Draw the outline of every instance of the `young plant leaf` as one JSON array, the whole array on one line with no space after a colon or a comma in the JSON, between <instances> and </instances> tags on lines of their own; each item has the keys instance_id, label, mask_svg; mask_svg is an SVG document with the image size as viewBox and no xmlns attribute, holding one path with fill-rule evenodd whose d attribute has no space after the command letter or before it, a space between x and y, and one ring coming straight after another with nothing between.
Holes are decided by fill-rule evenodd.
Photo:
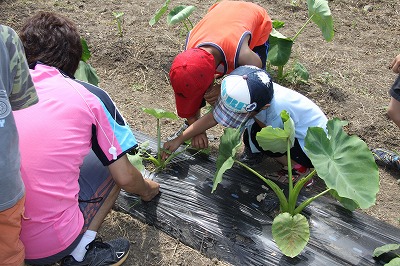
<instances>
[{"instance_id":1,"label":"young plant leaf","mask_svg":"<svg viewBox=\"0 0 400 266\"><path fill-rule=\"evenodd\" d=\"M112 12L112 13L116 20L117 20L123 17L124 16L124 12Z\"/></svg>"},{"instance_id":2,"label":"young plant leaf","mask_svg":"<svg viewBox=\"0 0 400 266\"><path fill-rule=\"evenodd\" d=\"M345 133L342 127L348 123L336 118L328 121L327 126L328 136L322 128L316 127L309 127L305 140L305 146L307 153L313 164L319 177L324 180L328 188L336 190L339 196L353 200L363 209L368 208L375 204L376 195L379 190L379 172L373 156L366 143L356 136L350 136Z\"/></svg>"},{"instance_id":3,"label":"young plant leaf","mask_svg":"<svg viewBox=\"0 0 400 266\"><path fill-rule=\"evenodd\" d=\"M85 62L86 62L90 59L91 55L91 53L88 47L87 43L85 39L81 38L82 52L81 60Z\"/></svg>"},{"instance_id":4,"label":"young plant leaf","mask_svg":"<svg viewBox=\"0 0 400 266\"><path fill-rule=\"evenodd\" d=\"M271 64L271 65L278 66L284 66L289 60L291 54L293 43L293 41L289 38L280 33L277 30L273 29L269 37L269 43L270 45L268 53L268 59Z\"/></svg>"},{"instance_id":5,"label":"young plant leaf","mask_svg":"<svg viewBox=\"0 0 400 266\"><path fill-rule=\"evenodd\" d=\"M89 64L83 61L80 61L78 67L78 68L74 74L75 78L79 80L81 80L87 82L96 86L98 86L99 80L95 69Z\"/></svg>"},{"instance_id":6,"label":"young plant leaf","mask_svg":"<svg viewBox=\"0 0 400 266\"><path fill-rule=\"evenodd\" d=\"M219 152L218 157L216 163L216 172L214 176L212 192L214 192L218 185L222 181L222 177L225 171L230 169L233 165L235 156L237 151L240 147L241 143L241 132L240 128L238 129L229 128L225 128L223 134L220 139Z\"/></svg>"},{"instance_id":7,"label":"young plant leaf","mask_svg":"<svg viewBox=\"0 0 400 266\"><path fill-rule=\"evenodd\" d=\"M385 253L396 250L400 248L400 244L387 244L385 245L384 245L375 249L372 256L377 257Z\"/></svg>"},{"instance_id":8,"label":"young plant leaf","mask_svg":"<svg viewBox=\"0 0 400 266\"><path fill-rule=\"evenodd\" d=\"M386 266L399 266L400 264L400 257L395 257L397 258L394 258L389 262L384 265Z\"/></svg>"},{"instance_id":9,"label":"young plant leaf","mask_svg":"<svg viewBox=\"0 0 400 266\"><path fill-rule=\"evenodd\" d=\"M145 169L143 163L143 158L142 158L140 153L139 152L134 155L127 154L128 159L132 165L136 168L141 172Z\"/></svg>"},{"instance_id":10,"label":"young plant leaf","mask_svg":"<svg viewBox=\"0 0 400 266\"><path fill-rule=\"evenodd\" d=\"M168 6L170 2L170 0L166 0L163 5L150 20L149 23L150 26L152 26L157 23L164 13L168 10Z\"/></svg>"},{"instance_id":11,"label":"young plant leaf","mask_svg":"<svg viewBox=\"0 0 400 266\"><path fill-rule=\"evenodd\" d=\"M329 10L328 1L326 0L307 0L308 10L309 16L314 23L321 29L324 39L328 42L332 40L334 35L333 22L330 9Z\"/></svg>"},{"instance_id":12,"label":"young plant leaf","mask_svg":"<svg viewBox=\"0 0 400 266\"><path fill-rule=\"evenodd\" d=\"M163 110L164 109L152 108L146 108L142 107L142 111L151 115L158 119L166 118L173 119L178 119L178 117L175 113Z\"/></svg>"},{"instance_id":13,"label":"young plant leaf","mask_svg":"<svg viewBox=\"0 0 400 266\"><path fill-rule=\"evenodd\" d=\"M285 109L281 113L281 117L283 124L284 129L278 128L272 128L272 126L268 126L264 128L256 134L256 139L259 144L264 150L268 150L274 152L278 152L282 153L287 152L287 144L290 140L290 146L293 147L295 139L295 132L294 123L289 114Z\"/></svg>"},{"instance_id":14,"label":"young plant leaf","mask_svg":"<svg viewBox=\"0 0 400 266\"><path fill-rule=\"evenodd\" d=\"M285 22L277 20L273 20L272 23L273 28L277 30L278 29L284 27L285 23Z\"/></svg>"},{"instance_id":15,"label":"young plant leaf","mask_svg":"<svg viewBox=\"0 0 400 266\"><path fill-rule=\"evenodd\" d=\"M188 18L196 8L194 6L190 6L180 5L171 10L167 17L167 24L170 25L174 25Z\"/></svg>"},{"instance_id":16,"label":"young plant leaf","mask_svg":"<svg viewBox=\"0 0 400 266\"><path fill-rule=\"evenodd\" d=\"M293 70L296 75L296 76L300 77L300 79L304 81L308 81L309 77L309 73L307 69L301 63L297 62L296 62L293 68Z\"/></svg>"},{"instance_id":17,"label":"young plant leaf","mask_svg":"<svg viewBox=\"0 0 400 266\"><path fill-rule=\"evenodd\" d=\"M310 235L309 225L307 219L302 214L297 214L293 216L286 212L278 215L273 221L272 228L272 232L273 238L277 245L284 255L288 256L293 258L298 255L302 251L309 241Z\"/></svg>"}]
</instances>

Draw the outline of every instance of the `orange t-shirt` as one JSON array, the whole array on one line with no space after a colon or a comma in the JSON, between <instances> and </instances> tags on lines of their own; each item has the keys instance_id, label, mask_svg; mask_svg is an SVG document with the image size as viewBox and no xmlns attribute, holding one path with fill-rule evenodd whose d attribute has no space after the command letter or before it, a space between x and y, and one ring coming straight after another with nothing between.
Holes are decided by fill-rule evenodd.
<instances>
[{"instance_id":1,"label":"orange t-shirt","mask_svg":"<svg viewBox=\"0 0 400 266\"><path fill-rule=\"evenodd\" d=\"M272 21L264 8L253 3L240 1L221 1L210 7L207 14L195 26L189 33L186 43L186 49L210 45L218 49L223 57L221 65L217 67L216 73L224 75L229 73L239 66L237 62L239 57L239 52L245 37L250 34L250 41L249 45L250 49L263 44L267 41L272 30Z\"/></svg>"}]
</instances>

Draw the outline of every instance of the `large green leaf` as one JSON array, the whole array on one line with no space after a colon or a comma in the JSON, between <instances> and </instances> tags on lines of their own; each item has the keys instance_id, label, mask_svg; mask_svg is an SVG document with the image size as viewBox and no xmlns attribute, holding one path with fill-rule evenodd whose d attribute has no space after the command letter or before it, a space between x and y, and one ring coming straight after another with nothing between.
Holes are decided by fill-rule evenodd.
<instances>
[{"instance_id":1,"label":"large green leaf","mask_svg":"<svg viewBox=\"0 0 400 266\"><path fill-rule=\"evenodd\" d=\"M173 119L178 119L178 117L175 113L163 110L164 109L152 108L144 108L143 106L142 111L143 111L153 116L158 119L166 118Z\"/></svg>"},{"instance_id":2,"label":"large green leaf","mask_svg":"<svg viewBox=\"0 0 400 266\"><path fill-rule=\"evenodd\" d=\"M333 22L330 9L329 10L328 1L326 0L307 0L308 10L309 16L314 23L316 23L321 30L324 38L327 42L332 40L334 35Z\"/></svg>"},{"instance_id":3,"label":"large green leaf","mask_svg":"<svg viewBox=\"0 0 400 266\"><path fill-rule=\"evenodd\" d=\"M375 249L372 256L377 257L385 253L396 250L400 248L400 244L387 244L385 245L384 245Z\"/></svg>"},{"instance_id":4,"label":"large green leaf","mask_svg":"<svg viewBox=\"0 0 400 266\"><path fill-rule=\"evenodd\" d=\"M338 194L335 190L330 190L329 193L336 199L347 209L351 211L353 211L360 207L359 206L356 202L350 199L341 197Z\"/></svg>"},{"instance_id":5,"label":"large green leaf","mask_svg":"<svg viewBox=\"0 0 400 266\"><path fill-rule=\"evenodd\" d=\"M302 251L309 241L310 235L309 225L307 219L303 215L299 214L292 216L286 212L278 215L273 221L272 228L272 232L273 238L281 251L285 255L293 258L298 255Z\"/></svg>"},{"instance_id":6,"label":"large green leaf","mask_svg":"<svg viewBox=\"0 0 400 266\"><path fill-rule=\"evenodd\" d=\"M89 64L83 61L80 61L78 67L78 68L74 74L75 78L79 80L81 80L87 82L96 86L98 86L99 79L97 75L96 70Z\"/></svg>"},{"instance_id":7,"label":"large green leaf","mask_svg":"<svg viewBox=\"0 0 400 266\"><path fill-rule=\"evenodd\" d=\"M218 157L216 163L216 172L214 176L212 192L214 192L218 185L222 181L222 177L225 171L231 168L234 162L234 158L238 149L240 148L241 142L241 132L240 128L236 129L232 128L224 128L224 134L220 137L219 152Z\"/></svg>"},{"instance_id":8,"label":"large green leaf","mask_svg":"<svg viewBox=\"0 0 400 266\"><path fill-rule=\"evenodd\" d=\"M389 262L384 265L385 266L399 266L400 264L400 257L395 257L397 258L394 258Z\"/></svg>"},{"instance_id":9,"label":"large green leaf","mask_svg":"<svg viewBox=\"0 0 400 266\"><path fill-rule=\"evenodd\" d=\"M195 9L195 7L194 6L190 6L180 5L171 10L167 17L167 21L168 25L173 25L178 23L188 18L192 13Z\"/></svg>"},{"instance_id":10,"label":"large green leaf","mask_svg":"<svg viewBox=\"0 0 400 266\"><path fill-rule=\"evenodd\" d=\"M350 136L341 128L348 123L335 118L336 119L329 120L327 124L328 136L322 128L316 127L309 127L305 140L305 146L307 153L313 164L319 177L324 180L328 188L334 189L340 197L347 198L353 200L363 209L371 207L376 202L376 195L379 190L379 172L373 156L365 142L356 136Z\"/></svg>"},{"instance_id":11,"label":"large green leaf","mask_svg":"<svg viewBox=\"0 0 400 266\"><path fill-rule=\"evenodd\" d=\"M149 25L152 26L157 23L164 13L168 10L168 6L170 2L170 0L166 0L163 5L156 13L151 19L149 22Z\"/></svg>"},{"instance_id":12,"label":"large green leaf","mask_svg":"<svg viewBox=\"0 0 400 266\"><path fill-rule=\"evenodd\" d=\"M295 136L295 132L294 123L289 114L285 109L280 113L284 127L284 129L278 128L273 128L270 126L264 127L261 131L256 134L256 139L260 146L265 150L283 153L287 152L287 144L289 140L292 148L294 144Z\"/></svg>"},{"instance_id":13,"label":"large green leaf","mask_svg":"<svg viewBox=\"0 0 400 266\"><path fill-rule=\"evenodd\" d=\"M273 28L272 31L269 37L269 43L270 45L268 53L268 59L271 64L275 66L284 66L288 61L290 57L292 48L293 42L290 38L286 37Z\"/></svg>"}]
</instances>

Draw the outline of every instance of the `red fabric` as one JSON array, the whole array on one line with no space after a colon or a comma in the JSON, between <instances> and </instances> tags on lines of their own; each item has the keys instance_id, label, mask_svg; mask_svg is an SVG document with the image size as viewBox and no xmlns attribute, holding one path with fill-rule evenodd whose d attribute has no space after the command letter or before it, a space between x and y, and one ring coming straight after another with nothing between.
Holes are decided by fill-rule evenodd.
<instances>
[{"instance_id":1,"label":"red fabric","mask_svg":"<svg viewBox=\"0 0 400 266\"><path fill-rule=\"evenodd\" d=\"M198 48L194 48L185 51L177 55L173 62L169 73L171 84L174 90L177 110L178 115L183 118L193 117L200 108L204 95L209 86L213 83L215 67L214 57L209 53L202 49Z\"/></svg>"}]
</instances>

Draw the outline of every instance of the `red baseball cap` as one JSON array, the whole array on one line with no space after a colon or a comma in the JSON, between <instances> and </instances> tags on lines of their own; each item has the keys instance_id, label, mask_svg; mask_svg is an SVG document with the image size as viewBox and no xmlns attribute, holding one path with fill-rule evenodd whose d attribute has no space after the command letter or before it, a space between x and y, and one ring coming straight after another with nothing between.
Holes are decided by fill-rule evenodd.
<instances>
[{"instance_id":1,"label":"red baseball cap","mask_svg":"<svg viewBox=\"0 0 400 266\"><path fill-rule=\"evenodd\" d=\"M191 48L177 55L172 63L172 64L169 74L171 84L175 93L176 107L178 115L183 118L193 117L200 108L206 91L213 81L215 72L215 64L213 55L200 48Z\"/></svg>"}]
</instances>

